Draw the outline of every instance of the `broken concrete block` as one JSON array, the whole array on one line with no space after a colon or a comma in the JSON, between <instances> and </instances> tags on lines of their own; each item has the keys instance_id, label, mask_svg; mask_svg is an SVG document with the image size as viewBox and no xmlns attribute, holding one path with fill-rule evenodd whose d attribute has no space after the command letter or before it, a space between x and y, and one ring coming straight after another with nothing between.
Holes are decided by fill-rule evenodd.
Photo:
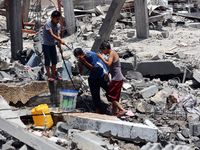
<instances>
[{"instance_id":1,"label":"broken concrete block","mask_svg":"<svg viewBox=\"0 0 200 150\"><path fill-rule=\"evenodd\" d=\"M117 40L117 36L110 36L109 39L110 42L116 41Z\"/></svg>"},{"instance_id":2,"label":"broken concrete block","mask_svg":"<svg viewBox=\"0 0 200 150\"><path fill-rule=\"evenodd\" d=\"M145 145L143 146L142 146L140 150L149 150L152 146L153 144L149 142Z\"/></svg>"},{"instance_id":3,"label":"broken concrete block","mask_svg":"<svg viewBox=\"0 0 200 150\"><path fill-rule=\"evenodd\" d=\"M168 92L163 91L159 91L155 96L151 98L151 101L155 103L155 104L160 106L163 107L166 105L166 99L169 95Z\"/></svg>"},{"instance_id":4,"label":"broken concrete block","mask_svg":"<svg viewBox=\"0 0 200 150\"><path fill-rule=\"evenodd\" d=\"M188 113L187 117L187 121L190 122L199 122L199 115L196 114Z\"/></svg>"},{"instance_id":5,"label":"broken concrete block","mask_svg":"<svg viewBox=\"0 0 200 150\"><path fill-rule=\"evenodd\" d=\"M200 83L200 71L196 69L193 71L193 78Z\"/></svg>"},{"instance_id":6,"label":"broken concrete block","mask_svg":"<svg viewBox=\"0 0 200 150\"><path fill-rule=\"evenodd\" d=\"M128 71L134 70L133 69L133 63L131 62L125 62L121 61L121 70L123 75L126 75Z\"/></svg>"},{"instance_id":7,"label":"broken concrete block","mask_svg":"<svg viewBox=\"0 0 200 150\"><path fill-rule=\"evenodd\" d=\"M100 150L107 150L109 148L113 149L113 146L110 145L109 142L104 140L100 137L96 136L96 135L89 132L80 132L82 133L75 132L77 133L73 133L73 136L72 141L77 144L77 148L80 149L94 150L94 148Z\"/></svg>"},{"instance_id":8,"label":"broken concrete block","mask_svg":"<svg viewBox=\"0 0 200 150\"><path fill-rule=\"evenodd\" d=\"M199 136L200 134L200 123L198 122L199 123L194 122L190 122L192 123L189 123L190 134L193 136Z\"/></svg>"},{"instance_id":9,"label":"broken concrete block","mask_svg":"<svg viewBox=\"0 0 200 150\"><path fill-rule=\"evenodd\" d=\"M132 88L131 84L127 83L123 83L123 88L126 90L130 88Z\"/></svg>"},{"instance_id":10,"label":"broken concrete block","mask_svg":"<svg viewBox=\"0 0 200 150\"><path fill-rule=\"evenodd\" d=\"M94 37L95 35L95 33L91 32L87 32L89 33L83 34L83 36L84 40L88 40Z\"/></svg>"},{"instance_id":11,"label":"broken concrete block","mask_svg":"<svg viewBox=\"0 0 200 150\"><path fill-rule=\"evenodd\" d=\"M145 102L139 102L136 107L137 110L142 113L153 113L154 111L154 109L152 105Z\"/></svg>"},{"instance_id":12,"label":"broken concrete block","mask_svg":"<svg viewBox=\"0 0 200 150\"><path fill-rule=\"evenodd\" d=\"M69 114L64 114L63 117L67 124L71 128L75 128L81 130L94 130L99 132L102 134L110 136L111 135L115 137L127 139L132 140L143 139L141 140L156 142L157 140L157 129L141 124L132 123L120 120L114 116L110 116L97 114L93 113L71 113Z\"/></svg>"},{"instance_id":13,"label":"broken concrete block","mask_svg":"<svg viewBox=\"0 0 200 150\"><path fill-rule=\"evenodd\" d=\"M26 127L22 122L19 117L15 112L11 110L11 108L4 98L0 95L0 117L5 119L15 124L16 125L17 125L23 128L27 128Z\"/></svg>"},{"instance_id":14,"label":"broken concrete block","mask_svg":"<svg viewBox=\"0 0 200 150\"><path fill-rule=\"evenodd\" d=\"M12 143L15 141L12 140L7 141L5 144L2 145L2 150L15 150L16 149L13 145L12 147Z\"/></svg>"},{"instance_id":15,"label":"broken concrete block","mask_svg":"<svg viewBox=\"0 0 200 150\"><path fill-rule=\"evenodd\" d=\"M24 104L31 98L41 93L48 92L49 90L48 86L48 82L44 81L34 81L36 82L26 83L20 83L16 84L10 83L4 84L0 84L0 95L2 95L8 103L9 102L13 102L15 104L19 101L20 101Z\"/></svg>"},{"instance_id":16,"label":"broken concrete block","mask_svg":"<svg viewBox=\"0 0 200 150\"><path fill-rule=\"evenodd\" d=\"M126 78L129 79L142 80L143 78L142 74L140 72L134 71L130 70L132 71L127 71Z\"/></svg>"},{"instance_id":17,"label":"broken concrete block","mask_svg":"<svg viewBox=\"0 0 200 150\"><path fill-rule=\"evenodd\" d=\"M120 42L122 41L113 41L113 47L120 47L122 43Z\"/></svg>"},{"instance_id":18,"label":"broken concrete block","mask_svg":"<svg viewBox=\"0 0 200 150\"><path fill-rule=\"evenodd\" d=\"M177 58L185 59L183 58L185 58L185 54L182 52L180 51L176 53L175 56Z\"/></svg>"},{"instance_id":19,"label":"broken concrete block","mask_svg":"<svg viewBox=\"0 0 200 150\"><path fill-rule=\"evenodd\" d=\"M139 63L136 70L137 71L141 72L144 75L165 75L174 74L176 75L181 73L181 72L180 68L174 66L173 62L169 61L157 60L159 61L148 61ZM152 69L149 69L150 68Z\"/></svg>"},{"instance_id":20,"label":"broken concrete block","mask_svg":"<svg viewBox=\"0 0 200 150\"><path fill-rule=\"evenodd\" d=\"M168 38L169 36L169 31L162 31L161 34L163 37L164 38Z\"/></svg>"},{"instance_id":21,"label":"broken concrete block","mask_svg":"<svg viewBox=\"0 0 200 150\"><path fill-rule=\"evenodd\" d=\"M186 141L185 137L182 137L184 136L180 133L176 133L178 140L182 141Z\"/></svg>"},{"instance_id":22,"label":"broken concrete block","mask_svg":"<svg viewBox=\"0 0 200 150\"><path fill-rule=\"evenodd\" d=\"M140 95L141 94L143 98L148 98L158 93L158 87L155 85L153 85L147 88L144 88L144 89L140 91Z\"/></svg>"},{"instance_id":23,"label":"broken concrete block","mask_svg":"<svg viewBox=\"0 0 200 150\"><path fill-rule=\"evenodd\" d=\"M4 71L0 71L0 81L9 81L13 79L13 77L12 77L5 72Z\"/></svg>"},{"instance_id":24,"label":"broken concrete block","mask_svg":"<svg viewBox=\"0 0 200 150\"><path fill-rule=\"evenodd\" d=\"M176 27L176 23L168 23L168 26L172 28L175 28Z\"/></svg>"},{"instance_id":25,"label":"broken concrete block","mask_svg":"<svg viewBox=\"0 0 200 150\"><path fill-rule=\"evenodd\" d=\"M190 130L187 128L185 128L181 130L182 135L186 138L190 138L191 134L190 136Z\"/></svg>"},{"instance_id":26,"label":"broken concrete block","mask_svg":"<svg viewBox=\"0 0 200 150\"><path fill-rule=\"evenodd\" d=\"M156 54L156 55L152 57L152 60L158 60L163 59L163 54L161 53L160 53Z\"/></svg>"},{"instance_id":27,"label":"broken concrete block","mask_svg":"<svg viewBox=\"0 0 200 150\"><path fill-rule=\"evenodd\" d=\"M133 38L134 35L135 37L135 31L131 31L127 32L127 37L129 38Z\"/></svg>"}]
</instances>

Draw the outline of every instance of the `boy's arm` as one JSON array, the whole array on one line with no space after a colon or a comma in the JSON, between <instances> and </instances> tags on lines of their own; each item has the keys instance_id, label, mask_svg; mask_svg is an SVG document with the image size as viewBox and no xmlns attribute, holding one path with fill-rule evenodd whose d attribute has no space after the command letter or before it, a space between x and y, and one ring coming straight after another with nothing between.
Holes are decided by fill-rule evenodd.
<instances>
[{"instance_id":1,"label":"boy's arm","mask_svg":"<svg viewBox=\"0 0 200 150\"><path fill-rule=\"evenodd\" d=\"M86 65L84 66L86 66L92 70L94 70L94 72L97 68L86 61L85 58L81 57L80 56L79 61L84 64Z\"/></svg>"},{"instance_id":2,"label":"boy's arm","mask_svg":"<svg viewBox=\"0 0 200 150\"><path fill-rule=\"evenodd\" d=\"M80 73L84 70L83 69L82 63L79 63L79 71Z\"/></svg>"},{"instance_id":3,"label":"boy's arm","mask_svg":"<svg viewBox=\"0 0 200 150\"><path fill-rule=\"evenodd\" d=\"M59 41L58 40L58 44L60 52L62 53L63 49L62 48L61 42ZM61 34L57 33L58 38L62 39L61 38L60 35Z\"/></svg>"},{"instance_id":4,"label":"boy's arm","mask_svg":"<svg viewBox=\"0 0 200 150\"><path fill-rule=\"evenodd\" d=\"M62 44L65 45L67 45L65 43L61 38L54 34L52 30L48 30L48 31L52 37Z\"/></svg>"},{"instance_id":5,"label":"boy's arm","mask_svg":"<svg viewBox=\"0 0 200 150\"><path fill-rule=\"evenodd\" d=\"M100 53L97 53L97 57L101 59L106 66L109 67L112 65L113 59L114 56L112 52L111 52L109 56L109 57L108 61L105 60Z\"/></svg>"}]
</instances>

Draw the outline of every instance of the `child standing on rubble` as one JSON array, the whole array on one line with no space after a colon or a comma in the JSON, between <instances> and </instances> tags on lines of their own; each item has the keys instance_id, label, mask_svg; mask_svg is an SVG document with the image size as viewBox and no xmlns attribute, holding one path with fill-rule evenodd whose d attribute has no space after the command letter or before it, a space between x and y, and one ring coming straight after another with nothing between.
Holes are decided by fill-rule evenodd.
<instances>
[{"instance_id":1,"label":"child standing on rubble","mask_svg":"<svg viewBox=\"0 0 200 150\"><path fill-rule=\"evenodd\" d=\"M108 100L108 101L112 102L112 115L116 115L117 109L119 110L117 116L118 117L120 117L126 114L126 110L122 108L122 107L119 103L120 93L121 95L121 90L124 78L121 71L121 66L118 54L114 51L112 50L109 42L105 41L100 45L101 52L106 55L109 54L109 58L108 61L105 60L100 53L97 53L97 57L100 58L107 67L111 69L106 73L105 78L105 79L108 78L109 73L111 73L112 79L112 80L107 91L106 96Z\"/></svg>"},{"instance_id":2,"label":"child standing on rubble","mask_svg":"<svg viewBox=\"0 0 200 150\"><path fill-rule=\"evenodd\" d=\"M58 44L60 48L59 50L62 54L62 49L61 44L65 45L65 43L62 39L61 41L60 32L60 25L59 23L61 15L59 11L55 10L57 11L53 11L51 15L51 20L49 20L44 24L42 40L42 47L45 59L45 66L48 78L49 81L53 81L56 79L62 80L57 76L56 75L56 71L57 57L57 53L55 43L55 38L58 42ZM51 74L50 71L50 60L52 64L51 69Z\"/></svg>"},{"instance_id":3,"label":"child standing on rubble","mask_svg":"<svg viewBox=\"0 0 200 150\"><path fill-rule=\"evenodd\" d=\"M100 87L107 91L108 87L108 85L107 81L104 80L104 77L107 71L108 71L107 68L103 62L98 58L96 53L90 51L82 52L84 51L80 48L76 48L74 51L74 56L76 57L79 62L79 71L82 72L84 65L90 72L90 74L88 80L89 85L93 101L95 106L96 112L96 113L100 113L101 106L100 91Z\"/></svg>"}]
</instances>

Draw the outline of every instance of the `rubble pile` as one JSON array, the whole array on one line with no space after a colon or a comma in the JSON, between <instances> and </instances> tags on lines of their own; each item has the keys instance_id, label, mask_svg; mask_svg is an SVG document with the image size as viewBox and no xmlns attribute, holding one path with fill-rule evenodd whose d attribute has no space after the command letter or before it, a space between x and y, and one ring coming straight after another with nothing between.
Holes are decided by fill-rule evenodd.
<instances>
[{"instance_id":1,"label":"rubble pile","mask_svg":"<svg viewBox=\"0 0 200 150\"><path fill-rule=\"evenodd\" d=\"M115 150L119 149L152 150L172 150L183 149L187 150L192 149L196 150L200 148L200 124L199 120L200 110L200 94L199 90L200 82L199 59L200 35L199 28L200 24L198 19L194 18L181 16L172 10L178 5L173 5L171 12L165 2L159 4L149 3L148 8L152 8L156 5L155 9L149 9L150 38L146 39L140 39L136 37L136 25L134 13L134 5L133 1L127 0L113 29L109 38L112 49L116 51L120 58L122 72L125 78L121 95L120 103L124 109L133 111L134 115L130 116L124 116L114 121L105 115L103 118L89 118L93 115L81 116L79 112L76 116L68 114L54 114L54 126L48 130L34 128L33 122L27 125L28 131L38 136L51 141L66 149L95 149L93 148ZM0 25L1 29L0 54L0 74L1 92L5 92L5 84L9 83L16 84L19 82L25 83L46 80L45 71L43 64L44 60L42 52L41 41L41 29L36 35L23 33L23 40L24 46L23 50L18 53L19 60L11 63L11 57L9 35L3 27L6 23L1 20ZM90 51L95 39L98 37L98 32L105 18L109 5L104 5L88 11L75 9L76 27L76 33L62 38L70 48L64 47L64 57L71 62L73 79L79 78L78 73L77 61L74 57L71 49L80 47L85 51ZM94 112L94 107L92 103L92 98L87 84L88 72L85 70L81 77L82 87L82 94L78 95L77 100L77 109ZM0 129L0 138L2 149L31 149L28 144L5 132ZM25 105L28 100L33 97L28 95L23 97L25 89L23 89L13 100L14 104L20 101ZM42 10L41 16L41 22L44 23L49 19L54 7L49 7ZM110 106L105 97L105 91L101 91L102 102L104 106L101 114L110 114ZM58 59L57 70L62 75L63 63L60 54L58 54ZM56 96L47 94L50 98L52 103ZM11 102L12 98L8 97L4 97L7 102ZM21 116L30 115L30 112L24 114L21 110ZM32 15L29 20L34 21L36 16ZM47 85L45 84L43 92L47 92ZM6 17L0 16L4 21ZM108 55L103 57L108 60ZM26 29L34 29L27 26ZM12 109L16 111L16 105ZM107 130L113 126L113 130ZM37 88L41 93L42 89ZM137 131L132 132L136 127ZM161 14L161 18L157 17ZM175 2L170 1L170 4ZM52 88L50 92L52 95Z\"/></svg>"}]
</instances>

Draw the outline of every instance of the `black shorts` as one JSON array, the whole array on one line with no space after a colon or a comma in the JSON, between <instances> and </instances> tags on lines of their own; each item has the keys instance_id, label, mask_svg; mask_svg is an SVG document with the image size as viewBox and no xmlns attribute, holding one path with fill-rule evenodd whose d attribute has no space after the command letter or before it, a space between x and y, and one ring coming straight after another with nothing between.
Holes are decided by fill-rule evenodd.
<instances>
[{"instance_id":1,"label":"black shorts","mask_svg":"<svg viewBox=\"0 0 200 150\"><path fill-rule=\"evenodd\" d=\"M42 45L43 52L45 57L45 66L50 66L50 62L52 62L52 65L56 65L57 63L57 53L55 45L54 46Z\"/></svg>"}]
</instances>

